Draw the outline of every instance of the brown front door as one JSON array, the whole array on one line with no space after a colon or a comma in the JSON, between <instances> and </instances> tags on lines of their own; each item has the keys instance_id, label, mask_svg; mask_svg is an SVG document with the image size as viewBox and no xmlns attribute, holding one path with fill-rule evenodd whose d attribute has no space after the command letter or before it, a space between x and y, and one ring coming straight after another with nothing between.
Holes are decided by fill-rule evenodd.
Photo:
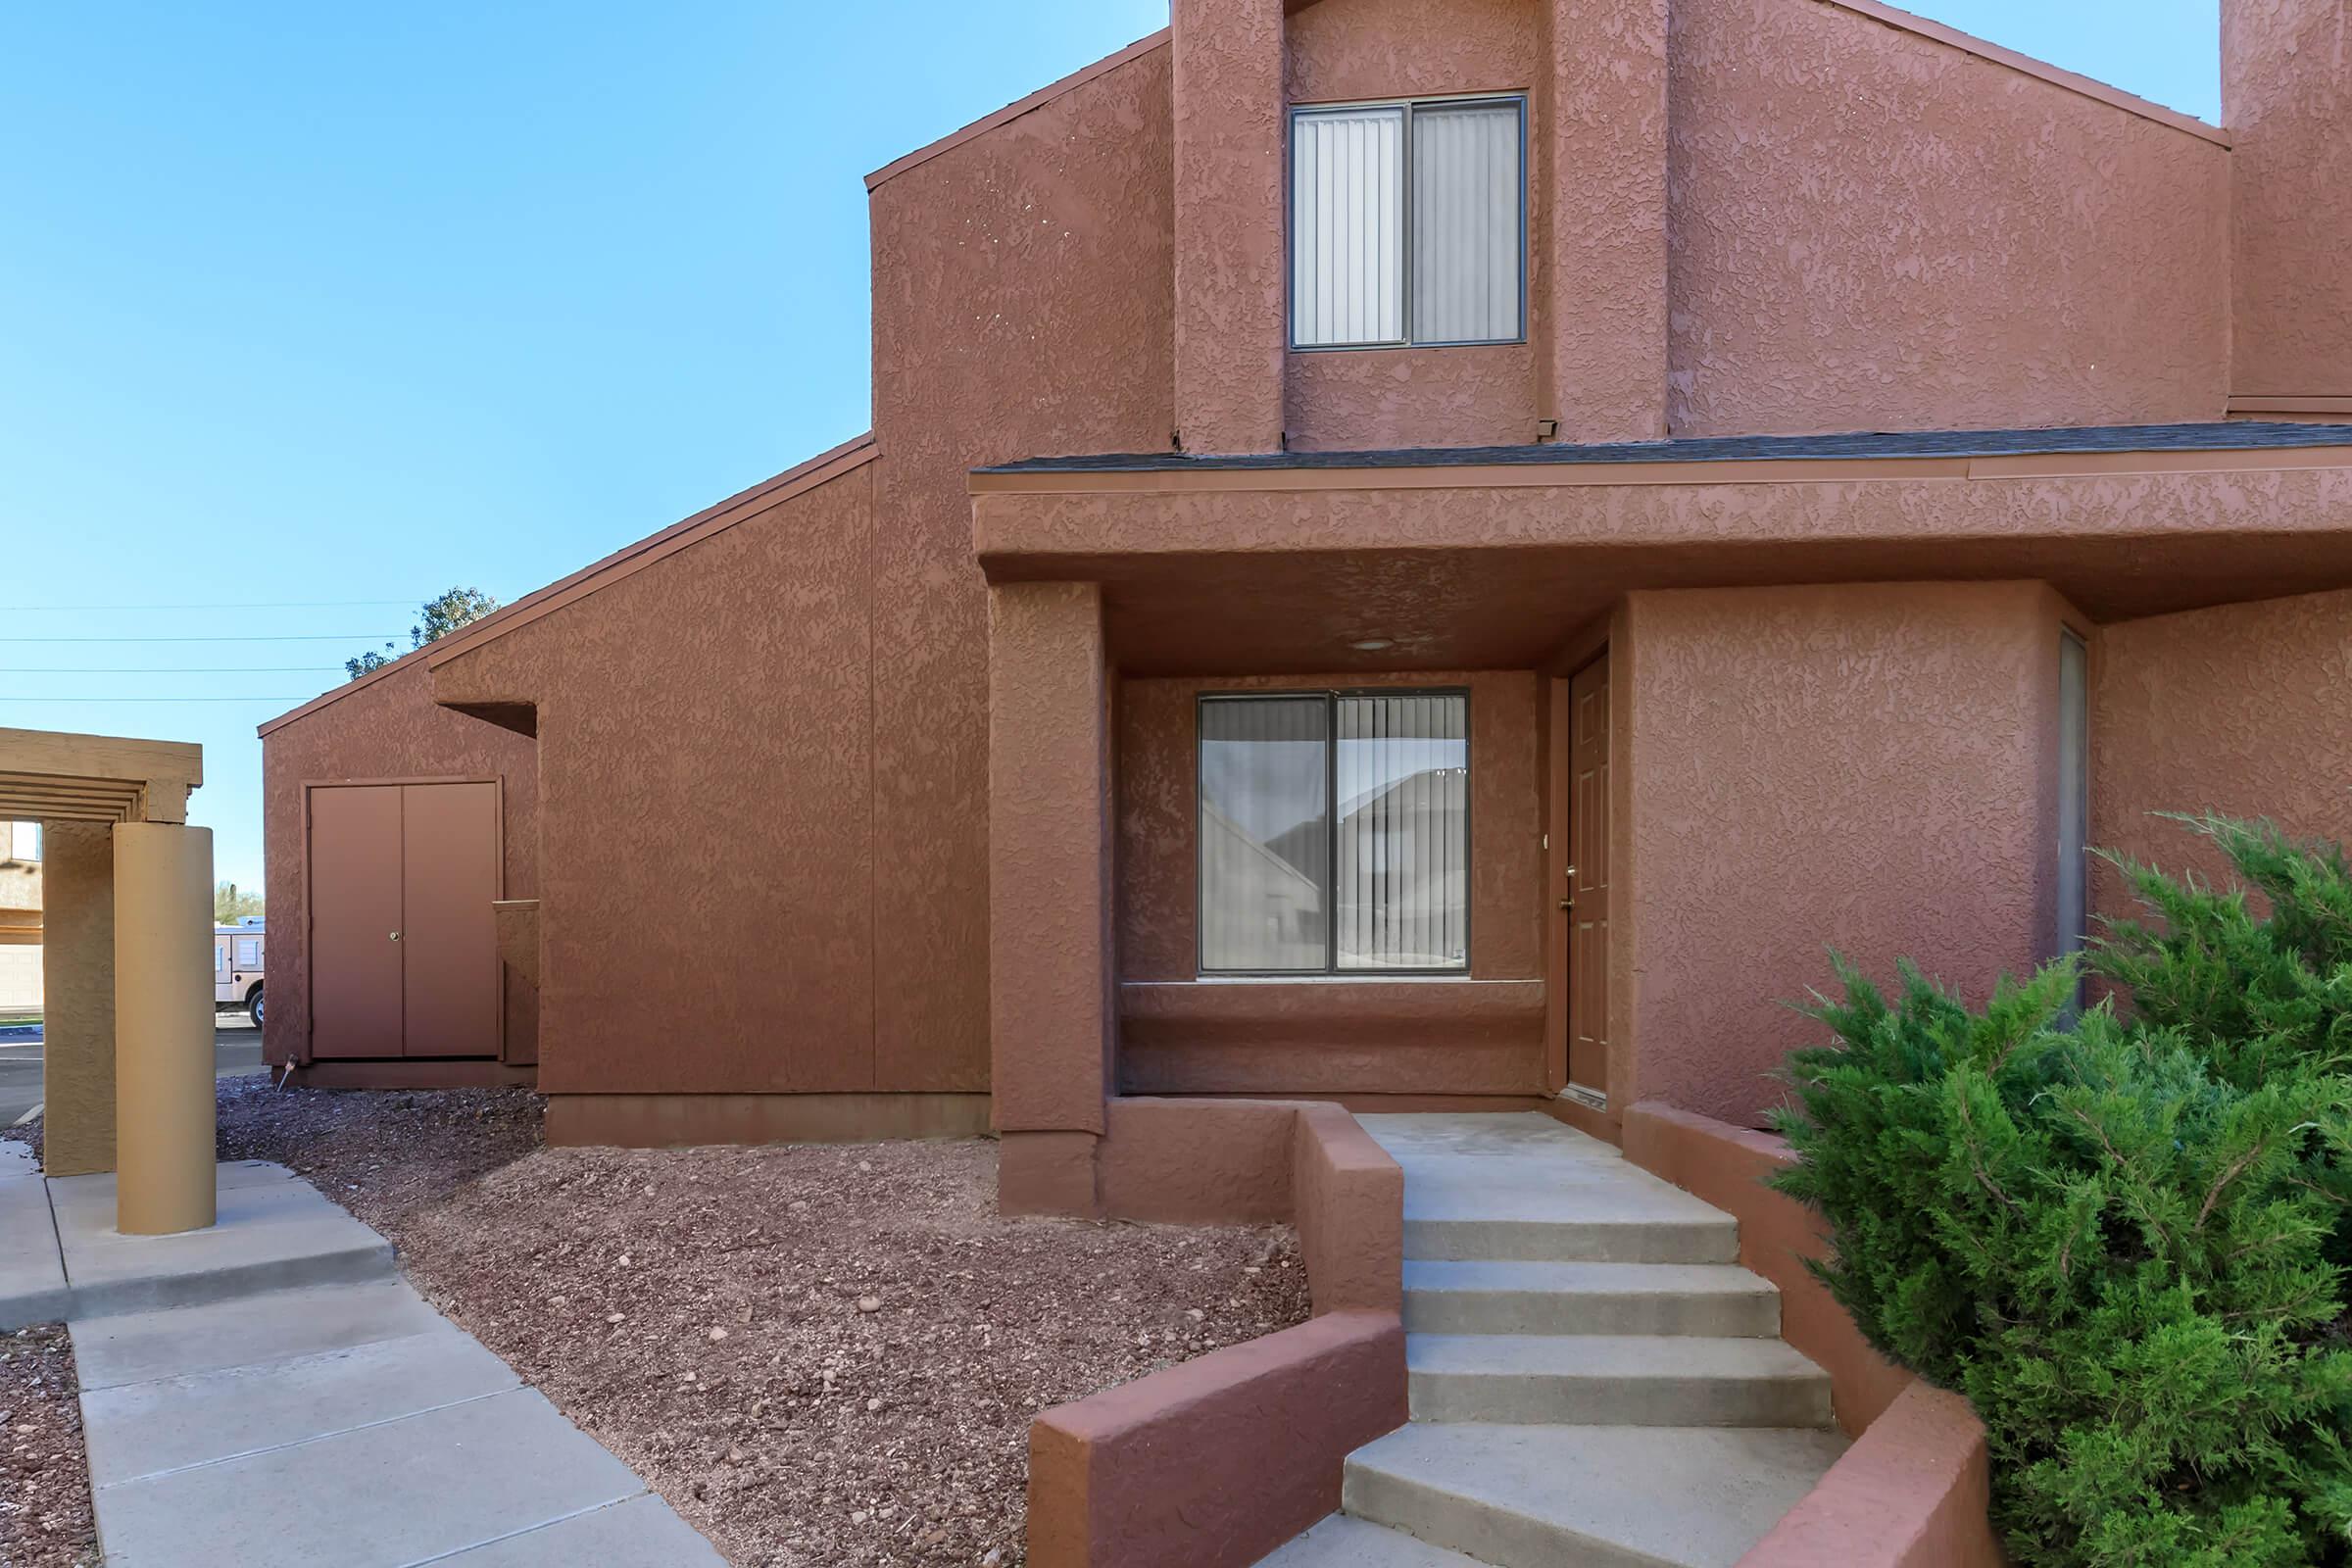
<instances>
[{"instance_id":1,"label":"brown front door","mask_svg":"<svg viewBox=\"0 0 2352 1568\"><path fill-rule=\"evenodd\" d=\"M498 1056L502 991L492 905L500 892L499 790L493 782L321 786L311 791L309 878L312 1054L317 1059Z\"/></svg>"},{"instance_id":2,"label":"brown front door","mask_svg":"<svg viewBox=\"0 0 2352 1568\"><path fill-rule=\"evenodd\" d=\"M498 1055L502 975L496 941L494 904L499 896L498 786L487 782L403 785L403 859L404 1055L488 1058Z\"/></svg>"},{"instance_id":3,"label":"brown front door","mask_svg":"<svg viewBox=\"0 0 2352 1568\"><path fill-rule=\"evenodd\" d=\"M1610 847L1610 693L1608 661L1605 655L1573 676L1569 701L1569 842L1568 1080L1575 1087L1606 1095L1608 1066Z\"/></svg>"},{"instance_id":4,"label":"brown front door","mask_svg":"<svg viewBox=\"0 0 2352 1568\"><path fill-rule=\"evenodd\" d=\"M398 785L316 789L310 792L309 884L312 1055L321 1058L366 1058L402 1055L403 969L398 938L402 917L401 789Z\"/></svg>"}]
</instances>

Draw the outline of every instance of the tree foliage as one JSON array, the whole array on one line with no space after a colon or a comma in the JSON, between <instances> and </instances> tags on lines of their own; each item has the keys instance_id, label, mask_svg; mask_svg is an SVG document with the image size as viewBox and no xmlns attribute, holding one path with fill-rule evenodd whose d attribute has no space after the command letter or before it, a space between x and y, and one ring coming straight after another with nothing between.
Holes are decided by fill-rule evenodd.
<instances>
[{"instance_id":1,"label":"tree foliage","mask_svg":"<svg viewBox=\"0 0 2352 1568\"><path fill-rule=\"evenodd\" d=\"M215 920L216 925L233 925L246 918L261 916L266 911L262 895L240 890L234 882L219 882L216 888Z\"/></svg>"},{"instance_id":2,"label":"tree foliage","mask_svg":"<svg viewBox=\"0 0 2352 1568\"><path fill-rule=\"evenodd\" d=\"M2268 905L2116 858L2151 918L2114 924L2087 962L2121 994L2067 1024L2080 974L2071 959L1999 987L1978 1011L1904 964L1892 999L1839 959L1844 999L1812 1007L1838 1040L1790 1057L1796 1104L1779 1123L1801 1158L1777 1183L1830 1219L1836 1255L1815 1270L1883 1353L1973 1401L1991 1438L1995 1516L2020 1563L2077 1568L2263 1568L2352 1563L2352 1364L2346 1266L2352 1259L2352 879L2340 849L2292 844L2272 825L2182 818L2223 851Z\"/></svg>"},{"instance_id":3,"label":"tree foliage","mask_svg":"<svg viewBox=\"0 0 2352 1568\"><path fill-rule=\"evenodd\" d=\"M478 588L454 587L420 606L418 622L411 627L409 652L418 649L497 611L499 602ZM345 662L348 677L355 680L389 663L400 655L394 643L386 642L380 651L367 651Z\"/></svg>"}]
</instances>

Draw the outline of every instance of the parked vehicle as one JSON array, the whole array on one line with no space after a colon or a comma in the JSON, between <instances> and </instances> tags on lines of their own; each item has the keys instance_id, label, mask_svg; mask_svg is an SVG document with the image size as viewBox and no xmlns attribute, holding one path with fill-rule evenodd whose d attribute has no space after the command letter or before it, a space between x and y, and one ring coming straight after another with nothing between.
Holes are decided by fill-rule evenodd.
<instances>
[{"instance_id":1,"label":"parked vehicle","mask_svg":"<svg viewBox=\"0 0 2352 1568\"><path fill-rule=\"evenodd\" d=\"M215 1006L243 1006L257 1028L263 1024L266 917L251 917L236 924L215 927Z\"/></svg>"}]
</instances>

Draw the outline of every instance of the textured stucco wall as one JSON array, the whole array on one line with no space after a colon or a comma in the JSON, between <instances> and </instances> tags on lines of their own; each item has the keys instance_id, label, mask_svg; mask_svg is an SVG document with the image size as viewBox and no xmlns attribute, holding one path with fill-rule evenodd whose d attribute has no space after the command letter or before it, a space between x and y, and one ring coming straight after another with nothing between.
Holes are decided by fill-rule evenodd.
<instances>
[{"instance_id":1,"label":"textured stucco wall","mask_svg":"<svg viewBox=\"0 0 2352 1568\"><path fill-rule=\"evenodd\" d=\"M47 897L42 954L45 998L43 1043L44 1168L52 1177L107 1171L116 1168L115 1069L114 860L111 824L55 821L44 823L44 869Z\"/></svg>"},{"instance_id":2,"label":"textured stucco wall","mask_svg":"<svg viewBox=\"0 0 2352 1568\"><path fill-rule=\"evenodd\" d=\"M872 555L873 900L889 934L874 956L875 1081L895 1087L972 1091L988 1087L987 771L988 767L986 589L972 556L968 468L1042 453L1168 450L1173 426L1170 49L1156 48L884 182L872 193L875 435L882 449Z\"/></svg>"},{"instance_id":3,"label":"textured stucco wall","mask_svg":"<svg viewBox=\"0 0 2352 1568\"><path fill-rule=\"evenodd\" d=\"M1530 329L1536 346L1539 416L1557 419L1562 441L1650 440L1668 434L1669 25L1667 0L1537 0L1543 26L1534 134L1536 306Z\"/></svg>"},{"instance_id":4,"label":"textured stucco wall","mask_svg":"<svg viewBox=\"0 0 2352 1568\"><path fill-rule=\"evenodd\" d=\"M2109 625L2101 631L2094 666L2091 841L2177 871L2188 867L2225 886L2232 874L2227 862L2179 825L2156 819L2149 813L2216 811L2241 817L2271 816L2294 836L2352 842L2352 591L2231 606ZM2141 915L2114 873L2101 866L2094 880L2095 908L2102 914Z\"/></svg>"},{"instance_id":5,"label":"textured stucco wall","mask_svg":"<svg viewBox=\"0 0 2352 1568\"><path fill-rule=\"evenodd\" d=\"M1677 435L2219 419L2229 392L2229 153L2216 144L1948 46L1814 0L1676 0L1671 54L1672 431Z\"/></svg>"},{"instance_id":6,"label":"textured stucco wall","mask_svg":"<svg viewBox=\"0 0 2352 1568\"><path fill-rule=\"evenodd\" d=\"M2343 0L2223 0L2223 52L2225 117L2232 132L2235 358L2230 390L2236 394L2352 396L2352 8Z\"/></svg>"},{"instance_id":7,"label":"textured stucco wall","mask_svg":"<svg viewBox=\"0 0 2352 1568\"><path fill-rule=\"evenodd\" d=\"M444 777L502 779L504 898L538 897L537 758L531 739L436 706L423 659L417 656L338 701L271 732L263 742L266 881L270 927L266 974L270 1001L264 1032L265 1054L272 1063L298 1059L306 1044L310 1015L307 889L304 884L303 785L341 780L416 780ZM506 1059L529 1062L538 1039L538 1006L533 987L510 977L506 990Z\"/></svg>"},{"instance_id":8,"label":"textured stucco wall","mask_svg":"<svg viewBox=\"0 0 2352 1568\"><path fill-rule=\"evenodd\" d=\"M880 1080L874 1057L872 777L867 598L873 464L783 499L561 610L467 650L434 673L441 697L532 701L539 714L542 1085L549 1093L840 1092L956 1086Z\"/></svg>"},{"instance_id":9,"label":"textured stucco wall","mask_svg":"<svg viewBox=\"0 0 2352 1568\"><path fill-rule=\"evenodd\" d=\"M1278 450L1283 416L1283 368L1287 329L1285 285L1284 0L1173 0L1173 63L1174 388L1176 422L1185 451L1207 453L1257 453Z\"/></svg>"},{"instance_id":10,"label":"textured stucco wall","mask_svg":"<svg viewBox=\"0 0 2352 1568\"><path fill-rule=\"evenodd\" d=\"M1611 649L1632 694L1630 819L1616 824L1621 855L1614 908L1632 983L1630 1053L1619 1047L1611 1100L1652 1100L1747 1127L1781 1097L1765 1075L1819 1029L1782 1004L1828 984L1830 946L1884 980L1901 956L1980 1000L1999 972L2029 969L2050 949L2054 916L2058 602L2040 584L1910 584L1636 593L1628 605L1629 647Z\"/></svg>"},{"instance_id":11,"label":"textured stucco wall","mask_svg":"<svg viewBox=\"0 0 2352 1568\"><path fill-rule=\"evenodd\" d=\"M1487 347L1296 353L1286 357L1284 420L1290 449L1304 450L1524 443L1536 438L1535 354L1531 344ZM1286 41L1286 87L1291 103L1336 103L1372 99L1528 91L1537 77L1537 7L1526 0L1320 0L1291 15Z\"/></svg>"},{"instance_id":12,"label":"textured stucco wall","mask_svg":"<svg viewBox=\"0 0 2352 1568\"><path fill-rule=\"evenodd\" d=\"M1092 584L1042 583L995 587L990 594L990 906L995 1117L1002 1131L1102 1132L1114 1034L1107 990L1112 965L1109 851L1109 708L1099 590Z\"/></svg>"}]
</instances>

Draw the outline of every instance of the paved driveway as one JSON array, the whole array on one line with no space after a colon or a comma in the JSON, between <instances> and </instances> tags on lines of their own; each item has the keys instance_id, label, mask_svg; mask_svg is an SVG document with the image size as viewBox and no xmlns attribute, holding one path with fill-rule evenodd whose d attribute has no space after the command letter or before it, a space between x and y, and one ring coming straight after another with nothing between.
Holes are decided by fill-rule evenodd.
<instances>
[{"instance_id":1,"label":"paved driveway","mask_svg":"<svg viewBox=\"0 0 2352 1568\"><path fill-rule=\"evenodd\" d=\"M42 1101L42 1046L39 1026L0 1028L0 1127L15 1122ZM220 1014L217 1023L215 1046L217 1072L222 1076L256 1073L266 1070L262 1055L261 1033L242 1012Z\"/></svg>"}]
</instances>

